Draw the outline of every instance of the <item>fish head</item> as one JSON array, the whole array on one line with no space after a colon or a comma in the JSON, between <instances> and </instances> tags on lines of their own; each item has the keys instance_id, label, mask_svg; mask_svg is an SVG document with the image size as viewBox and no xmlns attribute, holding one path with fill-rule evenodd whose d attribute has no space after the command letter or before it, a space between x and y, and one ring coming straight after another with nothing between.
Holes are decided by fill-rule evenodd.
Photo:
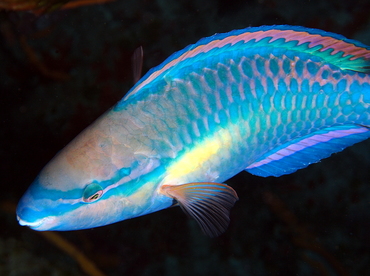
<instances>
[{"instance_id":1,"label":"fish head","mask_svg":"<svg viewBox=\"0 0 370 276\"><path fill-rule=\"evenodd\" d=\"M138 216L168 207L172 204L172 200L156 192L161 176L159 159L150 157L141 153L133 152L131 148L115 141L112 137L97 132L93 128L85 130L51 160L43 169L20 200L17 209L17 216L19 223L35 230L76 230L102 226L126 219Z\"/></svg>"}]
</instances>

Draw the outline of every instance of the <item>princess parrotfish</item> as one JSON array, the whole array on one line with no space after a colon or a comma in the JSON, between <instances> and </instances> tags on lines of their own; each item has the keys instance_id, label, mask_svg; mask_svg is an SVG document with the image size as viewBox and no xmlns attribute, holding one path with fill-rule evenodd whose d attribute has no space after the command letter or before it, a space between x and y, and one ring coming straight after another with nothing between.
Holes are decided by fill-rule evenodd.
<instances>
[{"instance_id":1,"label":"princess parrotfish","mask_svg":"<svg viewBox=\"0 0 370 276\"><path fill-rule=\"evenodd\" d=\"M309 28L286 26L264 26L237 30L205 38L172 55L160 65L149 71L129 92L123 99L79 135L46 165L20 201L17 212L19 222L36 230L72 230L96 227L147 214L179 204L185 212L196 220L204 232L210 236L216 236L224 232L229 223L229 211L239 197L231 187L221 183L244 170L263 177L288 174L305 167L370 136L370 54L370 48L358 42L339 35Z\"/></svg>"}]
</instances>

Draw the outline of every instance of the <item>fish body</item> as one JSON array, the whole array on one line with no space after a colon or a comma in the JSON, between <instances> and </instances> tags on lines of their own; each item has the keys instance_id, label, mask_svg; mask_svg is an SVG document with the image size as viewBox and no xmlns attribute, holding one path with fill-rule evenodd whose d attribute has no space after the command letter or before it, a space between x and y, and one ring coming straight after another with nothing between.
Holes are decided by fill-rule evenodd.
<instances>
[{"instance_id":1,"label":"fish body","mask_svg":"<svg viewBox=\"0 0 370 276\"><path fill-rule=\"evenodd\" d=\"M149 71L129 92L125 97L78 136L46 165L19 203L17 213L20 223L36 230L70 230L96 227L139 216L177 205L196 220L207 235L215 236L227 229L229 210L237 199L236 191L222 183L243 170L262 176L278 176L293 172L343 149L370 136L370 78L368 74L370 62L370 49L361 43L330 33L302 27L282 26L264 26L234 31L205 38L172 55L160 65Z\"/></svg>"}]
</instances>

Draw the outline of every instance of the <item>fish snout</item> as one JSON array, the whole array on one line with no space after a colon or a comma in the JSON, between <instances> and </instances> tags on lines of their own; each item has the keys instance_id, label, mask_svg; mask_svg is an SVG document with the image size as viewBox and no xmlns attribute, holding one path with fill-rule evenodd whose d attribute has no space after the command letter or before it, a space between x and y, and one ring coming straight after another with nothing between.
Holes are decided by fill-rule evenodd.
<instances>
[{"instance_id":1,"label":"fish snout","mask_svg":"<svg viewBox=\"0 0 370 276\"><path fill-rule=\"evenodd\" d=\"M41 215L41 211L40 211L26 207L18 206L16 213L18 222L22 226L27 226L34 230L42 231L45 230L49 230L55 222L55 217L53 216L44 217Z\"/></svg>"},{"instance_id":2,"label":"fish snout","mask_svg":"<svg viewBox=\"0 0 370 276\"><path fill-rule=\"evenodd\" d=\"M37 202L33 201L28 190L20 201L17 207L16 212L17 219L20 225L29 227L35 230L48 230L53 224L55 220L55 216L49 216L45 215L44 211L41 204L37 204Z\"/></svg>"}]
</instances>

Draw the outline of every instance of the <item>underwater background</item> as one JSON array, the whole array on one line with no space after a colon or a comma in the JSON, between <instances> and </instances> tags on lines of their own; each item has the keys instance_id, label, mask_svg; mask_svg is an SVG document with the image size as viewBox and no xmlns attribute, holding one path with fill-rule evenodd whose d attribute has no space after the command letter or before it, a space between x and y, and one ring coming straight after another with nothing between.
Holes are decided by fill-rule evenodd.
<instances>
[{"instance_id":1,"label":"underwater background","mask_svg":"<svg viewBox=\"0 0 370 276\"><path fill-rule=\"evenodd\" d=\"M225 234L213 239L203 235L196 222L187 218L180 208L172 208L145 216L94 229L58 233L54 235L43 234L18 225L15 215L15 206L24 192L45 164L64 146L96 118L123 97L133 84L131 57L137 47L142 46L144 50L143 73L160 63L172 53L209 35L252 26L279 24L300 25L338 33L370 45L370 0L339 1L327 0L298 1L292 0L254 0L250 1L182 0L117 0L103 5L84 6L36 15L31 12L0 11L0 88L1 156L0 243L0 275L221 275L370 275L370 141L366 141L298 172L278 178L260 178L244 172L226 182L238 192L239 200L231 212L231 223Z\"/></svg>"}]
</instances>

